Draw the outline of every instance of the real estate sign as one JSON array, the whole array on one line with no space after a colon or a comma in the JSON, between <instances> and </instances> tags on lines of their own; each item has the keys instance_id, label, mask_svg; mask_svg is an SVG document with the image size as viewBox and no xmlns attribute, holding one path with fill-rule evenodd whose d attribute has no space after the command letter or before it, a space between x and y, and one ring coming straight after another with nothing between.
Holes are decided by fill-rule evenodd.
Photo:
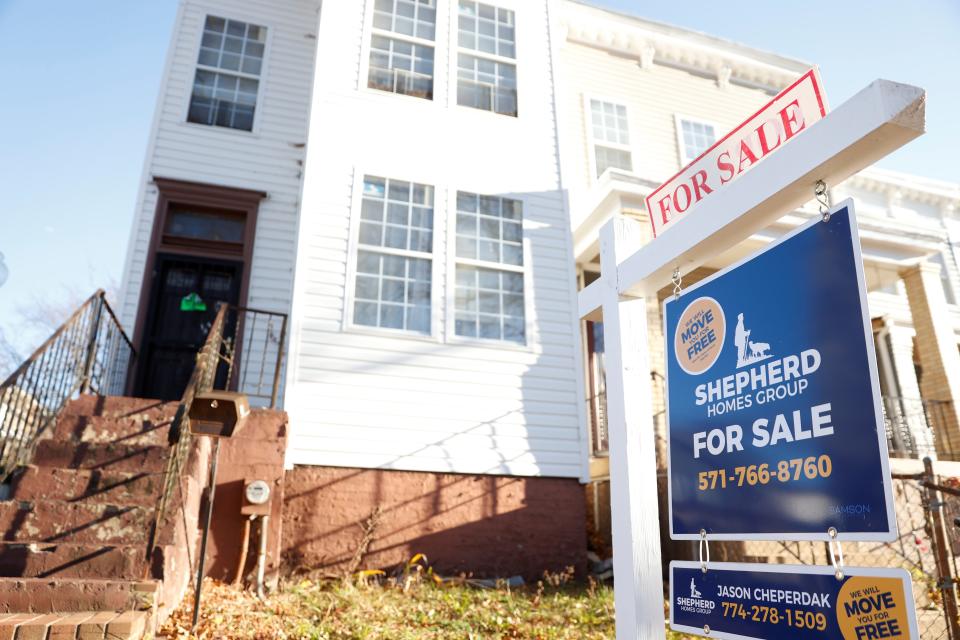
<instances>
[{"instance_id":1,"label":"real estate sign","mask_svg":"<svg viewBox=\"0 0 960 640\"><path fill-rule=\"evenodd\" d=\"M836 208L829 221L813 220L736 265L723 270L665 302L665 334L667 358L667 413L669 460L670 528L673 539L697 539L702 529L710 539L757 539L802 540L828 539L832 527L841 539L894 540L896 527L872 333L867 308L859 239L851 200Z\"/></svg>"},{"instance_id":2,"label":"real estate sign","mask_svg":"<svg viewBox=\"0 0 960 640\"><path fill-rule=\"evenodd\" d=\"M868 640L894 638L904 640L919 639L910 575L903 569L847 568L839 580L831 567L749 564L714 564L704 573L697 562L673 562L670 566L670 619L673 630L723 639L740 640L782 639L799 640Z\"/></svg>"},{"instance_id":3,"label":"real estate sign","mask_svg":"<svg viewBox=\"0 0 960 640\"><path fill-rule=\"evenodd\" d=\"M654 235L658 235L675 219L690 212L700 202L744 173L826 115L827 105L818 71L814 67L776 96L772 100L646 197L646 204Z\"/></svg>"}]
</instances>

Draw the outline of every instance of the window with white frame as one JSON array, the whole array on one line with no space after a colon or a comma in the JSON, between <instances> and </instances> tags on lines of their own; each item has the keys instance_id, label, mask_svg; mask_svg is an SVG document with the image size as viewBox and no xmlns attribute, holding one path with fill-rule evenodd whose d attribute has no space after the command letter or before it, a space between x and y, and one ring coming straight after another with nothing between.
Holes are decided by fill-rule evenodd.
<instances>
[{"instance_id":1,"label":"window with white frame","mask_svg":"<svg viewBox=\"0 0 960 640\"><path fill-rule=\"evenodd\" d=\"M684 119L680 119L680 137L682 160L682 164L686 165L697 158L714 144L716 136L714 127L710 124Z\"/></svg>"},{"instance_id":2,"label":"window with white frame","mask_svg":"<svg viewBox=\"0 0 960 640\"><path fill-rule=\"evenodd\" d=\"M463 192L457 192L455 290L455 335L464 337L488 339L524 344L525 340L524 272L522 242L522 203L513 199Z\"/></svg>"},{"instance_id":3,"label":"window with white frame","mask_svg":"<svg viewBox=\"0 0 960 640\"><path fill-rule=\"evenodd\" d=\"M429 99L433 98L434 58L434 45L436 26L436 9L435 0L375 0L368 78L368 86L375 89Z\"/></svg>"},{"instance_id":4,"label":"window with white frame","mask_svg":"<svg viewBox=\"0 0 960 640\"><path fill-rule=\"evenodd\" d=\"M628 171L632 171L632 157L629 140L629 131L626 106L596 99L590 99L590 106L592 133L596 174L599 178L609 167Z\"/></svg>"},{"instance_id":5,"label":"window with white frame","mask_svg":"<svg viewBox=\"0 0 960 640\"><path fill-rule=\"evenodd\" d=\"M458 82L457 101L459 105L490 111L517 117L516 35L514 11L469 0L460 0L458 14Z\"/></svg>"},{"instance_id":6,"label":"window with white frame","mask_svg":"<svg viewBox=\"0 0 960 640\"><path fill-rule=\"evenodd\" d=\"M267 31L265 27L215 16L206 16L192 92L187 118L188 122L252 131L265 49Z\"/></svg>"},{"instance_id":7,"label":"window with white frame","mask_svg":"<svg viewBox=\"0 0 960 640\"><path fill-rule=\"evenodd\" d=\"M434 200L433 187L426 185L375 176L365 176L362 190L353 310L353 324L431 334L431 312Z\"/></svg>"}]
</instances>

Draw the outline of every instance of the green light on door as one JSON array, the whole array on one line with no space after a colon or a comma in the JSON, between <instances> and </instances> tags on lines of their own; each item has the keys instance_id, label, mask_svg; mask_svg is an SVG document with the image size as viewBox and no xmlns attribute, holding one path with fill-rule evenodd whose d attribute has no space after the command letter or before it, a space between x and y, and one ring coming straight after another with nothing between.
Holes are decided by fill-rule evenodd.
<instances>
[{"instance_id":1,"label":"green light on door","mask_svg":"<svg viewBox=\"0 0 960 640\"><path fill-rule=\"evenodd\" d=\"M206 311L207 307L205 303L195 291L183 297L180 302L180 310L185 312L198 311Z\"/></svg>"}]
</instances>

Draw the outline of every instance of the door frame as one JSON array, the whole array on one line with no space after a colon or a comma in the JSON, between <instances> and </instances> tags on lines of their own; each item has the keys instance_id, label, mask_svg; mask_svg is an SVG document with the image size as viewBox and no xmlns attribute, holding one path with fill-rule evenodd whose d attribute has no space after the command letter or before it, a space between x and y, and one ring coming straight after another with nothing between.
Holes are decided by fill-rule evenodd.
<instances>
[{"instance_id":1,"label":"door frame","mask_svg":"<svg viewBox=\"0 0 960 640\"><path fill-rule=\"evenodd\" d=\"M240 263L241 273L239 304L245 306L247 301L259 204L268 194L260 191L178 180L153 176L153 182L159 192L140 290L133 336L133 343L142 355L145 342L158 253L178 255L186 258L231 260ZM180 242L172 242L165 239L163 231L172 205L194 206L243 213L245 217L243 240L239 248L235 245L213 241L195 240ZM143 362L141 357L128 372L126 384L126 393L131 394L141 377L140 367Z\"/></svg>"}]
</instances>

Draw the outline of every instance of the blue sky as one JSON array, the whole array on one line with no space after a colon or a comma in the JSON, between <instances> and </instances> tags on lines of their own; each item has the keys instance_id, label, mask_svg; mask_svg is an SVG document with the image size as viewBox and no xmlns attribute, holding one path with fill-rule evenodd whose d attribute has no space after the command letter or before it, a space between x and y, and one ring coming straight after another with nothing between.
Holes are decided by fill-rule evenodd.
<instances>
[{"instance_id":1,"label":"blue sky","mask_svg":"<svg viewBox=\"0 0 960 640\"><path fill-rule=\"evenodd\" d=\"M176 9L176 0L0 0L0 77L5 82L0 108L0 253L5 254L11 277L0 290L0 329L26 352L40 340L18 325L16 309L38 297L66 297L68 291L86 293L112 281L119 283L156 96ZM956 118L960 101L960 86L955 64L960 52L960 4L953 0L838 0L797 3L733 0L721 3L702 0L677 1L599 0L595 4L707 33L819 64L831 105L837 106L877 76L924 86L928 91L928 134L880 163L881 167L960 182L954 152L960 145L960 126Z\"/></svg>"}]
</instances>

